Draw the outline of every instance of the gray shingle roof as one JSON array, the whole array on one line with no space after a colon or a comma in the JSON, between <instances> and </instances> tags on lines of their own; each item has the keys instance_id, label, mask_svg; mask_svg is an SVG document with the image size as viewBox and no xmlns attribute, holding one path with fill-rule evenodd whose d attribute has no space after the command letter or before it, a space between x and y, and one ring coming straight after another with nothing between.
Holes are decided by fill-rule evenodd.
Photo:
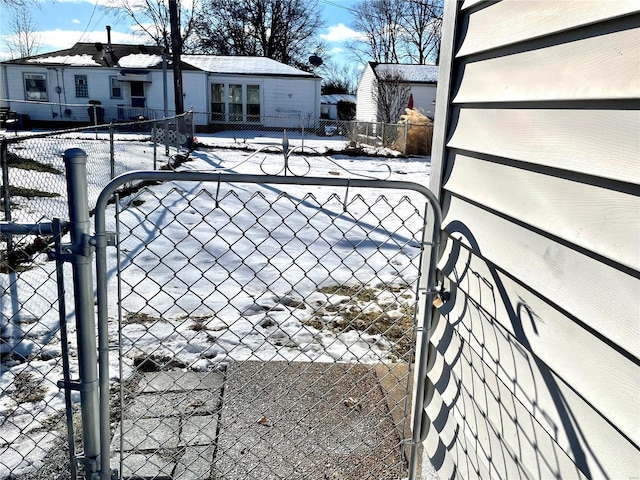
<instances>
[{"instance_id":1,"label":"gray shingle roof","mask_svg":"<svg viewBox=\"0 0 640 480\"><path fill-rule=\"evenodd\" d=\"M377 77L384 76L386 72L400 73L408 82L423 83L437 83L439 67L436 65L425 65L403 64L377 64L373 63L372 67Z\"/></svg>"},{"instance_id":2,"label":"gray shingle roof","mask_svg":"<svg viewBox=\"0 0 640 480\"><path fill-rule=\"evenodd\" d=\"M346 101L356 103L356 95L348 94L329 94L325 95L321 95L321 103L326 104L336 104L340 101Z\"/></svg>"},{"instance_id":3,"label":"gray shingle roof","mask_svg":"<svg viewBox=\"0 0 640 480\"><path fill-rule=\"evenodd\" d=\"M212 73L250 75L277 75L296 76L313 77L313 74L265 57L239 56L190 55L182 55L181 60L197 68Z\"/></svg>"}]
</instances>

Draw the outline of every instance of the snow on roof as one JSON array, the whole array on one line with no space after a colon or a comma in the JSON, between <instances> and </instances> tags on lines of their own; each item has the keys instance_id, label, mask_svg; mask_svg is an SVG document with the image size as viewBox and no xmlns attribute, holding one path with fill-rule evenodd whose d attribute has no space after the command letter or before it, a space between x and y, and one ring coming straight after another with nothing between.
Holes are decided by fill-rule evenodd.
<instances>
[{"instance_id":1,"label":"snow on roof","mask_svg":"<svg viewBox=\"0 0 640 480\"><path fill-rule=\"evenodd\" d=\"M439 67L436 65L422 65L400 64L379 64L374 67L375 74L379 77L389 72L397 73L401 73L404 78L409 82L437 83Z\"/></svg>"},{"instance_id":2,"label":"snow on roof","mask_svg":"<svg viewBox=\"0 0 640 480\"><path fill-rule=\"evenodd\" d=\"M162 62L162 57L158 55L142 54L132 54L121 57L118 61L118 66L124 68L148 68L156 66Z\"/></svg>"},{"instance_id":3,"label":"snow on roof","mask_svg":"<svg viewBox=\"0 0 640 480\"><path fill-rule=\"evenodd\" d=\"M91 55L85 54L80 55L69 55L45 57L40 57L27 60L30 63L51 64L79 66L101 66L92 57Z\"/></svg>"},{"instance_id":4,"label":"snow on roof","mask_svg":"<svg viewBox=\"0 0 640 480\"><path fill-rule=\"evenodd\" d=\"M269 58L263 57L225 56L199 55L184 55L180 57L182 61L207 72L215 73L234 74L273 75L304 76L313 77L312 73L306 72Z\"/></svg>"},{"instance_id":5,"label":"snow on roof","mask_svg":"<svg viewBox=\"0 0 640 480\"><path fill-rule=\"evenodd\" d=\"M340 101L346 101L356 103L356 95L348 94L329 94L325 95L321 95L321 103L326 104L336 104Z\"/></svg>"}]
</instances>

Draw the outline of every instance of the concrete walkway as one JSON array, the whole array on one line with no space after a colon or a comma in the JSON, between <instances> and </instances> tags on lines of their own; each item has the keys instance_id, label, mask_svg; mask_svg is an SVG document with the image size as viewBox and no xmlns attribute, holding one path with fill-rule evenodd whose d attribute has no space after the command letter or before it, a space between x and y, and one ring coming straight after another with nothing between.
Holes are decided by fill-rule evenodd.
<instances>
[{"instance_id":1,"label":"concrete walkway","mask_svg":"<svg viewBox=\"0 0 640 480\"><path fill-rule=\"evenodd\" d=\"M142 373L137 387L124 407L123 438L118 427L112 442L112 468L120 469L120 454L124 455L121 478L172 480L213 479L219 480L274 479L345 480L349 479L396 480L406 475L406 462L399 442L410 434L401 432L404 410L406 366L264 362L246 362L227 365L224 370L212 372L169 371Z\"/></svg>"}]
</instances>

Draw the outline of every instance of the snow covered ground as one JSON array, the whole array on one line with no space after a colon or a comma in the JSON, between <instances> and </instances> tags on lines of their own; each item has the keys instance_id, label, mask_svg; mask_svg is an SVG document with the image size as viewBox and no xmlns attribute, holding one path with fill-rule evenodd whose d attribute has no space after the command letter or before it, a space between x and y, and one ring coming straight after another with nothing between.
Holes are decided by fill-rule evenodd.
<instances>
[{"instance_id":1,"label":"snow covered ground","mask_svg":"<svg viewBox=\"0 0 640 480\"><path fill-rule=\"evenodd\" d=\"M383 331L333 328L352 310L400 319L414 301L412 285L416 282L419 247L414 237L421 220L404 192L360 191L300 185L287 187L262 184L254 186L191 182L172 182L147 188L120 201L120 213L123 325L121 346L125 379L142 358L151 358L202 371L229 360L349 361L370 362L399 359ZM0 397L0 478L37 468L60 434L50 428L52 418L64 411L64 396L55 383L63 377L54 264L43 253L33 258L33 268L18 274L0 274L2 325ZM212 147L195 152L179 169L258 174L283 174L284 158L277 150L283 139L255 135L248 151L229 133L221 136L198 135L198 143ZM334 178L354 176L428 183L429 159L355 157L337 154L330 157L297 155L289 157L288 174ZM122 135L118 148L126 168L140 168L149 164L149 141ZM65 278L72 357L72 377L76 377L71 271L66 265ZM319 137L303 144L320 152L345 148L345 139ZM27 223L42 218L41 209L20 198L19 220ZM110 294L110 335L114 345L118 340L117 296ZM110 293L116 292L116 249L109 249ZM89 177L92 198L108 180L102 173ZM117 351L113 351L111 378L119 378ZM302 142L290 135L290 148L297 151ZM62 189L65 181L48 173ZM109 206L107 218L113 218L115 206ZM374 211L385 202L380 214ZM27 143L23 154L30 156ZM259 149L270 144L269 152ZM232 149L212 148L223 145Z\"/></svg>"}]
</instances>

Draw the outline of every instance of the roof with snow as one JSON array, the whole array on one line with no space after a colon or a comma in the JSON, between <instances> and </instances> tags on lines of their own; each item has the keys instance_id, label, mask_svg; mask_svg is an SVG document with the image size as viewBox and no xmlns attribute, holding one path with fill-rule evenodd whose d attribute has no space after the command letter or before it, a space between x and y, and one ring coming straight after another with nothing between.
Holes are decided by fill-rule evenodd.
<instances>
[{"instance_id":1,"label":"roof with snow","mask_svg":"<svg viewBox=\"0 0 640 480\"><path fill-rule=\"evenodd\" d=\"M276 75L295 76L314 77L314 74L296 68L266 57L244 56L225 56L203 55L182 55L181 60L197 68L211 73L249 75Z\"/></svg>"},{"instance_id":2,"label":"roof with snow","mask_svg":"<svg viewBox=\"0 0 640 480\"><path fill-rule=\"evenodd\" d=\"M78 42L72 48L3 62L8 64L41 65L55 65L87 67L146 68L162 68L163 47L146 45L112 44ZM183 63L183 68L193 70L193 67Z\"/></svg>"},{"instance_id":3,"label":"roof with snow","mask_svg":"<svg viewBox=\"0 0 640 480\"><path fill-rule=\"evenodd\" d=\"M391 64L387 63L383 64L376 64L375 62L371 62L370 64L377 77L385 76L387 73L401 74L406 81L412 83L437 83L439 67L435 65L398 64Z\"/></svg>"},{"instance_id":4,"label":"roof with snow","mask_svg":"<svg viewBox=\"0 0 640 480\"><path fill-rule=\"evenodd\" d=\"M345 101L349 102L356 103L356 95L350 94L328 94L324 95L321 95L321 104L336 104L340 101Z\"/></svg>"},{"instance_id":5,"label":"roof with snow","mask_svg":"<svg viewBox=\"0 0 640 480\"><path fill-rule=\"evenodd\" d=\"M147 69L162 68L162 59L163 47L143 45L88 43L79 43L68 49L12 60L0 63L10 64L91 67L109 67L133 69ZM200 55L181 55L181 65L183 70L200 70L212 73L244 75L315 77L313 73L307 72L266 57L228 56ZM168 54L168 63L171 64L171 58Z\"/></svg>"}]
</instances>

